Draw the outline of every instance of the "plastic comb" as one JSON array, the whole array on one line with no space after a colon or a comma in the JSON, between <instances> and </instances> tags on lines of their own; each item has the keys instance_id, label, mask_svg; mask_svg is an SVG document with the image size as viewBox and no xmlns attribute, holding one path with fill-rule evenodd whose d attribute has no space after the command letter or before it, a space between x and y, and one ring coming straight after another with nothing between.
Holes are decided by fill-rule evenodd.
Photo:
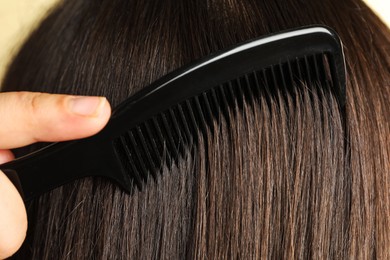
<instances>
[{"instance_id":1,"label":"plastic comb","mask_svg":"<svg viewBox=\"0 0 390 260\"><path fill-rule=\"evenodd\" d=\"M76 179L88 176L102 176L111 179L129 193L134 186L140 187L151 177L155 177L165 159L176 161L186 146L196 145L199 133L211 125L212 119L228 106L234 105L237 97L246 93L253 95L265 84L270 88L280 85L290 89L297 82L306 82L311 83L320 82L327 85L337 98L341 109L345 107L345 67L343 51L340 39L332 29L322 26L309 26L282 32L246 42L221 52L216 53L167 75L129 98L115 109L107 126L95 136L74 141L55 143L33 153L2 165L0 167L17 187L26 201L52 189Z\"/></svg>"}]
</instances>

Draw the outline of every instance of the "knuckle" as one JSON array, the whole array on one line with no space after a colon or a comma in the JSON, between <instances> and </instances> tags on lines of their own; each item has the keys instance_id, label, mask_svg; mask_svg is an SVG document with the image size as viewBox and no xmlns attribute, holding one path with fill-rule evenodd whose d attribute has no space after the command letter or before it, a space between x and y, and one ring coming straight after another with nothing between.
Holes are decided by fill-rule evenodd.
<instances>
[{"instance_id":1,"label":"knuckle","mask_svg":"<svg viewBox=\"0 0 390 260\"><path fill-rule=\"evenodd\" d=\"M41 110L42 105L41 105L43 94L44 93L34 93L34 94L30 96L28 104L29 104L30 110L33 114L35 116L40 114L42 109Z\"/></svg>"},{"instance_id":2,"label":"knuckle","mask_svg":"<svg viewBox=\"0 0 390 260\"><path fill-rule=\"evenodd\" d=\"M25 106L26 111L26 115L28 115L28 119L25 121L28 123L28 127L32 133L36 133L36 129L40 129L42 124L46 123L45 122L44 118L45 110L42 105L43 97L44 93L24 93L21 97L22 101ZM36 134L32 134L32 137L36 142L37 140Z\"/></svg>"}]
</instances>

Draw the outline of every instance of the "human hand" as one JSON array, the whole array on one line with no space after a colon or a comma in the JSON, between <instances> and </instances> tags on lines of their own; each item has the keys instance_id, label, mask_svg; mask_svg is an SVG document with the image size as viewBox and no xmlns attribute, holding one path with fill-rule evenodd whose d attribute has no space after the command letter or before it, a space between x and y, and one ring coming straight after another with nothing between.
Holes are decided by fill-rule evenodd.
<instances>
[{"instance_id":1,"label":"human hand","mask_svg":"<svg viewBox=\"0 0 390 260\"><path fill-rule=\"evenodd\" d=\"M44 141L52 142L83 138L95 134L105 126L109 119L111 112L110 106L106 99L101 97L87 97L47 94L43 93L23 92L11 92L7 93L0 93L0 164L11 160L14 158L9 149L20 147L37 142ZM25 238L27 229L27 216L23 201L15 187L4 174L0 170L0 260L12 255L19 249Z\"/></svg>"}]
</instances>

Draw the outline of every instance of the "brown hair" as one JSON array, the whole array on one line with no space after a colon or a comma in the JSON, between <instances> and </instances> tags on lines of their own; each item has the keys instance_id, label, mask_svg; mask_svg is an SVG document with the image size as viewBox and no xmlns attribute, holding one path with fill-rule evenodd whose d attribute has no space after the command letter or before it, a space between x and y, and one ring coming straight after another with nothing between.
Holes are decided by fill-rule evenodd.
<instances>
[{"instance_id":1,"label":"brown hair","mask_svg":"<svg viewBox=\"0 0 390 260\"><path fill-rule=\"evenodd\" d=\"M334 96L311 86L300 88L291 93L268 93L265 89L252 103L244 100L242 108L229 111L234 115L229 122L221 120L200 144L198 149L171 167L165 166L156 181L149 181L142 190L129 195L105 180L90 177L61 187L39 198L29 206L29 231L27 240L15 258L54 259L81 259L90 258L113 259L254 258L337 258L390 259L390 106L390 60L389 56L390 32L362 2L353 0L290 1L224 0L193 1L155 0L144 1L126 0L85 1L69 0L60 4L30 37L13 61L3 84L3 91L25 90L81 94L106 95L114 106L130 95L173 69L212 52L254 37L288 28L316 23L330 25L340 34L345 46L348 74L346 119L342 116Z\"/></svg>"}]
</instances>

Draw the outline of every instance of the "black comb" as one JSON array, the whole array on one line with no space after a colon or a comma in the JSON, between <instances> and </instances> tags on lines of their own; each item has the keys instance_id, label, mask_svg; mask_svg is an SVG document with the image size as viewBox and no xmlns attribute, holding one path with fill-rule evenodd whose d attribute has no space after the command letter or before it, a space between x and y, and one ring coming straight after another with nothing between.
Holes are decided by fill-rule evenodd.
<instances>
[{"instance_id":1,"label":"black comb","mask_svg":"<svg viewBox=\"0 0 390 260\"><path fill-rule=\"evenodd\" d=\"M342 46L337 34L329 28L321 26L311 26L286 31L253 40L212 55L167 75L126 100L115 109L107 126L95 136L79 140L53 144L38 151L0 166L1 170L7 175L20 191L25 201L73 180L88 176L101 176L108 177L129 193L134 186L141 188L143 183L160 171L164 160L176 162L187 146L196 145L200 134L208 127L212 127L213 118L237 102L239 95L259 93L258 90L264 87L271 89L277 85L282 85L286 88L292 88L297 82L324 83L337 98L341 109L345 107L345 67Z\"/></svg>"}]
</instances>

